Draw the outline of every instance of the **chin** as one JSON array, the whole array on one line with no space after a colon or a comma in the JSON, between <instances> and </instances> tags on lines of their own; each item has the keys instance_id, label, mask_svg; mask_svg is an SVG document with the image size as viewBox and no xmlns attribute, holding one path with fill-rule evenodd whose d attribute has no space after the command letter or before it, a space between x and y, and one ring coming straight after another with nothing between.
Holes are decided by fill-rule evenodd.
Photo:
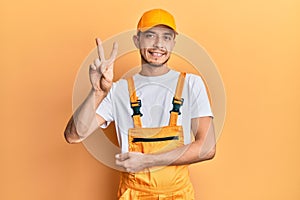
<instances>
[{"instance_id":1,"label":"chin","mask_svg":"<svg viewBox=\"0 0 300 200\"><path fill-rule=\"evenodd\" d=\"M164 60L160 61L149 59L145 59L144 56L141 56L141 57L145 64L147 64L154 67L159 67L163 66L168 62L169 58Z\"/></svg>"},{"instance_id":2,"label":"chin","mask_svg":"<svg viewBox=\"0 0 300 200\"><path fill-rule=\"evenodd\" d=\"M151 66L156 67L160 67L164 65L165 65L166 62L159 63L153 62L147 62L147 64L149 64Z\"/></svg>"}]
</instances>

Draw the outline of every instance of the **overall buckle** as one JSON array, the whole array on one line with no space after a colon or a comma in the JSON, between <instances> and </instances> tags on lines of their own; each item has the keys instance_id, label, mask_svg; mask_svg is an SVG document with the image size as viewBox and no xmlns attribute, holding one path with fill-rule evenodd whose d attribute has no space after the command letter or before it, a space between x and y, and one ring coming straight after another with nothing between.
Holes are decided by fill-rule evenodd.
<instances>
[{"instance_id":1,"label":"overall buckle","mask_svg":"<svg viewBox=\"0 0 300 200\"><path fill-rule=\"evenodd\" d=\"M137 102L131 102L131 107L133 111L133 113L132 117L136 115L138 115L142 116L144 115L140 112L141 104L141 100L137 100Z\"/></svg>"},{"instance_id":2,"label":"overall buckle","mask_svg":"<svg viewBox=\"0 0 300 200\"><path fill-rule=\"evenodd\" d=\"M184 100L183 98L179 99L176 99L174 96L173 98L173 102L172 100L173 108L170 112L170 113L173 112L177 112L179 116L181 114L180 109L180 108L183 104Z\"/></svg>"}]
</instances>

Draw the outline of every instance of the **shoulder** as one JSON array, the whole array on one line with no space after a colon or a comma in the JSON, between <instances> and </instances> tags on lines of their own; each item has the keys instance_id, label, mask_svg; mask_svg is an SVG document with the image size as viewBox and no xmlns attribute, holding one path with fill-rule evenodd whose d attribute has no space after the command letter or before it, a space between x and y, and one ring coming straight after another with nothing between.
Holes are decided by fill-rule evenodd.
<instances>
[{"instance_id":1,"label":"shoulder","mask_svg":"<svg viewBox=\"0 0 300 200\"><path fill-rule=\"evenodd\" d=\"M203 78L199 75L194 74L190 73L187 73L186 76L186 82L187 82L189 86L196 86L194 85L201 86L205 86L205 84Z\"/></svg>"},{"instance_id":2,"label":"shoulder","mask_svg":"<svg viewBox=\"0 0 300 200\"><path fill-rule=\"evenodd\" d=\"M113 83L112 88L116 89L117 88L122 88L127 87L127 80L125 79L119 79L118 81L114 82Z\"/></svg>"},{"instance_id":3,"label":"shoulder","mask_svg":"<svg viewBox=\"0 0 300 200\"><path fill-rule=\"evenodd\" d=\"M125 92L125 95L128 90L128 86L127 81L126 79L120 79L115 82L113 82L113 84L110 90L109 95L112 97L120 95L124 95Z\"/></svg>"}]
</instances>

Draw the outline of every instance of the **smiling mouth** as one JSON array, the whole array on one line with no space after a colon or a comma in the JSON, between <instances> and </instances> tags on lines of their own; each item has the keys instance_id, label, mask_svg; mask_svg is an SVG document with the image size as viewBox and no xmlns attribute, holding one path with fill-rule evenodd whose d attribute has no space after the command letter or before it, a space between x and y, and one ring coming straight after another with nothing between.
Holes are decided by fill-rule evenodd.
<instances>
[{"instance_id":1,"label":"smiling mouth","mask_svg":"<svg viewBox=\"0 0 300 200\"><path fill-rule=\"evenodd\" d=\"M151 56L159 58L159 57L163 57L165 54L166 56L166 52L154 50L148 50L148 51Z\"/></svg>"}]
</instances>

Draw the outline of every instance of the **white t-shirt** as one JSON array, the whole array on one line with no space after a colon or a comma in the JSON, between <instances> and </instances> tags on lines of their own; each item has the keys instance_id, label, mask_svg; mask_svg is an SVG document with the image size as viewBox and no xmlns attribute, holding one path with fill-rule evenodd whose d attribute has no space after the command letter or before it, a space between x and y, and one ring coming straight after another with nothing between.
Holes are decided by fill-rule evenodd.
<instances>
[{"instance_id":1,"label":"white t-shirt","mask_svg":"<svg viewBox=\"0 0 300 200\"><path fill-rule=\"evenodd\" d=\"M137 95L140 100L142 105L140 110L143 115L141 118L142 123L142 127L159 127L168 125L170 116L170 111L173 107L172 101L175 94L178 78L180 73L171 69L169 72L163 75L151 77L138 74L133 75ZM118 140L123 153L128 151L128 129L134 127L132 117L133 111L130 105L130 101L127 82L124 78L115 83L106 97L97 108L96 113L103 117L107 123L101 127L106 128L113 120L115 123ZM187 74L185 80L182 96L184 100L182 107L180 108L181 114L178 116L177 125L182 125L184 132L184 144L187 144L191 142L191 137L190 130L192 118L207 116L213 116L204 83L201 77L191 74Z\"/></svg>"}]
</instances>

